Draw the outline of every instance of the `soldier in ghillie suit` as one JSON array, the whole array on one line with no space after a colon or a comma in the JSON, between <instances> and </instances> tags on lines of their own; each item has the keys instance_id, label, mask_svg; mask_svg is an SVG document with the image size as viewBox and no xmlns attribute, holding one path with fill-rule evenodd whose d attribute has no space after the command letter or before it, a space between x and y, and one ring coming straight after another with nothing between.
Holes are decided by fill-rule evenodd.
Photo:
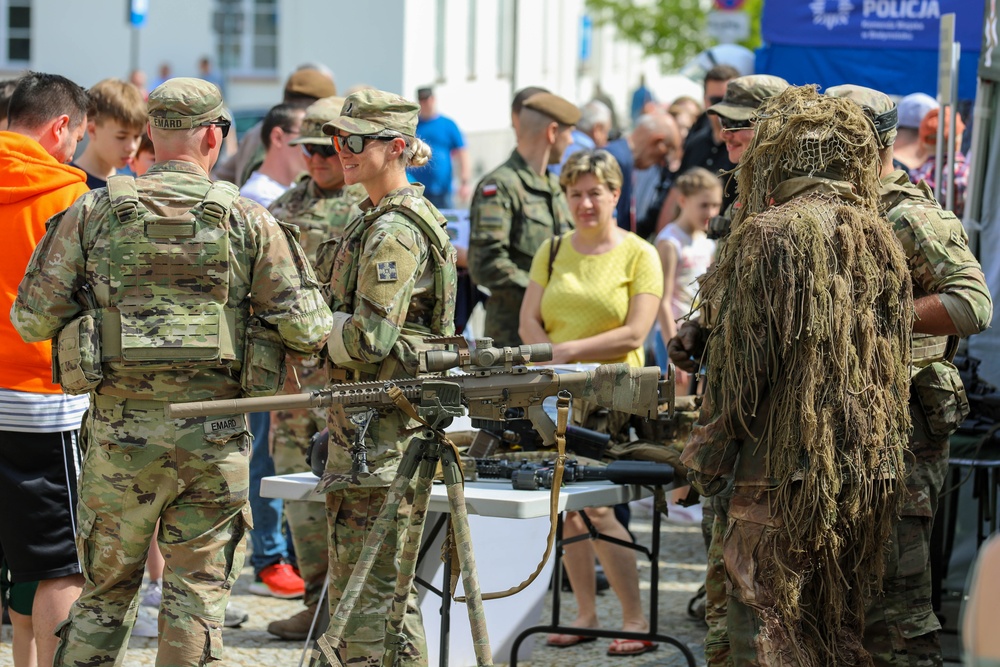
<instances>
[{"instance_id":1,"label":"soldier in ghillie suit","mask_svg":"<svg viewBox=\"0 0 1000 667\"><path fill-rule=\"evenodd\" d=\"M65 390L91 394L91 407L84 423L86 454L79 483L77 544L85 579L83 591L59 631L61 640L53 664L65 666L121 664L132 627L149 544L155 538L166 560L159 628L158 665L202 665L222 658L222 627L229 594L242 568L248 517L250 435L245 414L179 419L164 418L167 403L268 395L278 391L285 347L307 354L321 351L333 322L316 280L289 228L279 225L263 207L240 196L232 183L211 181L208 175L232 123L217 87L202 79L173 78L151 91L147 111L158 162L140 179L117 175L52 219L20 286L10 319L27 341L58 337L54 367Z\"/></svg>"},{"instance_id":2,"label":"soldier in ghillie suit","mask_svg":"<svg viewBox=\"0 0 1000 667\"><path fill-rule=\"evenodd\" d=\"M903 498L903 450L909 428L907 397L912 301L907 263L889 225L878 214L877 153L869 121L855 104L819 96L813 88L791 88L766 102L757 113L756 134L740 165L739 198L744 205L733 224L732 237L702 286L702 297L718 307L717 325L708 337L708 389L701 417L682 456L690 481L705 495L716 495L733 480L729 527L722 549L731 591L726 620L734 665L871 665L861 640L865 609L882 578L884 549Z\"/></svg>"},{"instance_id":3,"label":"soldier in ghillie suit","mask_svg":"<svg viewBox=\"0 0 1000 667\"><path fill-rule=\"evenodd\" d=\"M339 116L345 98L333 96L319 100L306 109L299 136L288 143L301 146L306 156L307 174L271 204L269 210L277 218L298 228L300 243L311 265L316 269L320 244L329 241L326 248L332 248L358 211L357 205L368 195L360 184L346 186L340 159L322 128L325 123ZM284 505L299 569L305 584L304 609L289 618L270 622L268 632L285 639L304 640L312 624L328 569L327 523L324 506L314 501L285 501ZM278 475L302 471L305 460L310 437L326 428L326 408L306 408L272 412L271 433L275 471ZM318 355L310 357L288 355L286 361L289 371L286 376L284 393L298 393L322 389L328 381L328 374Z\"/></svg>"},{"instance_id":4,"label":"soldier in ghillie suit","mask_svg":"<svg viewBox=\"0 0 1000 667\"><path fill-rule=\"evenodd\" d=\"M992 315L992 302L981 267L969 248L966 233L958 217L940 207L924 182L913 186L904 172L893 169L893 146L896 135L896 106L888 96L876 90L845 84L828 89L825 95L850 99L859 104L874 122L881 160L880 203L908 259L914 295L914 319L909 407L913 425L906 462L907 497L889 547L883 593L874 599L867 612L864 644L878 667L939 667L943 662L938 632L941 627L931 605L930 535L939 497L948 470L949 438L968 413L968 404L958 371L951 362L959 340L988 328Z\"/></svg>"},{"instance_id":5,"label":"soldier in ghillie suit","mask_svg":"<svg viewBox=\"0 0 1000 667\"><path fill-rule=\"evenodd\" d=\"M422 196L423 186L407 182L405 167L426 164L431 149L415 137L418 104L379 90L364 90L347 97L339 115L324 125L324 133L333 136L349 186L360 183L369 195L360 205L360 214L346 227L341 238L331 242L332 251L321 247L319 267L320 280L326 284L335 321L327 349L332 382L388 380L417 377L419 352L429 348L425 337L453 335L457 275L454 249L447 238L445 217ZM326 507L330 534L330 610L334 615L345 592L367 536L386 499L402 457L419 430L419 424L395 407L382 409L364 426L347 419L342 405L332 405L327 415L330 437L326 469L319 488L327 491ZM332 646L344 664L378 666L387 652L394 652L398 665L426 665L426 645L414 586L393 605L399 561L417 554L405 554L404 539L412 504L403 503L344 628L341 644ZM364 438L369 473L362 472L351 455L356 435ZM389 612L406 607L401 620Z\"/></svg>"}]
</instances>

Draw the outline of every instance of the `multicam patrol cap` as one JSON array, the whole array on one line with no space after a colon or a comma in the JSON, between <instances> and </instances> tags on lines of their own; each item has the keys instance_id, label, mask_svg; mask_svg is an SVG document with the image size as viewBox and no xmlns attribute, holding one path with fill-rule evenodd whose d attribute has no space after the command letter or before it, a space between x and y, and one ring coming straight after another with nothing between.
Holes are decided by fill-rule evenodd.
<instances>
[{"instance_id":1,"label":"multicam patrol cap","mask_svg":"<svg viewBox=\"0 0 1000 667\"><path fill-rule=\"evenodd\" d=\"M850 99L862 107L867 117L873 122L880 147L884 148L893 144L897 134L897 106L888 96L881 92L870 88L849 84L845 84L828 88L824 94L830 97Z\"/></svg>"},{"instance_id":2,"label":"multicam patrol cap","mask_svg":"<svg viewBox=\"0 0 1000 667\"><path fill-rule=\"evenodd\" d=\"M346 98L338 116L328 121L322 128L327 135L332 135L340 131L352 134L373 135L389 130L411 137L415 137L419 105L395 94L374 89L365 89L352 94Z\"/></svg>"},{"instance_id":3,"label":"multicam patrol cap","mask_svg":"<svg viewBox=\"0 0 1000 667\"><path fill-rule=\"evenodd\" d=\"M149 123L154 129L177 130L189 129L203 125L208 122L224 118L232 122L232 116L224 105L221 91L216 85L203 79L180 77L170 79L157 87L149 94L147 102Z\"/></svg>"},{"instance_id":4,"label":"multicam patrol cap","mask_svg":"<svg viewBox=\"0 0 1000 667\"><path fill-rule=\"evenodd\" d=\"M310 144L321 144L330 145L331 139L323 132L323 126L328 122L339 117L346 98L335 96L331 96L320 99L306 108L299 136L288 142L289 145Z\"/></svg>"},{"instance_id":5,"label":"multicam patrol cap","mask_svg":"<svg viewBox=\"0 0 1000 667\"><path fill-rule=\"evenodd\" d=\"M776 96L788 88L790 84L782 78L770 75L749 75L736 78L729 81L722 101L709 107L706 113L718 115L731 120L742 121L751 120L756 110L766 99Z\"/></svg>"}]
</instances>

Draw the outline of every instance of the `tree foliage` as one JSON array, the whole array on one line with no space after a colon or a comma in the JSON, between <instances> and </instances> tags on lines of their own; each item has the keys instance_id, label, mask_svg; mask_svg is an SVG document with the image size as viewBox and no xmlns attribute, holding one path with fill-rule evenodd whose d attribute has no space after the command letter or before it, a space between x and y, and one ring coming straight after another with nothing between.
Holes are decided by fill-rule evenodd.
<instances>
[{"instance_id":1,"label":"tree foliage","mask_svg":"<svg viewBox=\"0 0 1000 667\"><path fill-rule=\"evenodd\" d=\"M640 46L647 56L659 56L665 69L677 69L700 52L716 43L706 32L707 13L711 8L710 0L586 0L586 5L597 25L614 25L622 38ZM760 46L760 17L764 0L746 0L743 9L750 15L751 35L742 45L752 49Z\"/></svg>"}]
</instances>

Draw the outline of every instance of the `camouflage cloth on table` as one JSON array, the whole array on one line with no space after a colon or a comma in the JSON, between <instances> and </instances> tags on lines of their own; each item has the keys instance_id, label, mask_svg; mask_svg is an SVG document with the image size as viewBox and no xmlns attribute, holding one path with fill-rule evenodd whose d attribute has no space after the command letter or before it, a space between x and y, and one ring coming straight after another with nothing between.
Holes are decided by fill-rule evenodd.
<instances>
[{"instance_id":1,"label":"camouflage cloth on table","mask_svg":"<svg viewBox=\"0 0 1000 667\"><path fill-rule=\"evenodd\" d=\"M905 458L908 496L892 539L883 594L875 599L866 617L865 646L879 667L932 667L943 664L937 631L941 628L931 604L930 534L940 492L946 475L950 435L966 415L969 407L956 369L950 362L957 339L915 335L910 407L914 427L908 446L912 455ZM980 265L969 249L963 225L952 212L941 209L925 185L912 185L901 170L882 178L881 203L908 258L915 299L930 294L940 295L957 329L964 337L987 327L992 317L992 303Z\"/></svg>"},{"instance_id":2,"label":"camouflage cloth on table","mask_svg":"<svg viewBox=\"0 0 1000 667\"><path fill-rule=\"evenodd\" d=\"M105 361L85 427L86 456L81 478L78 545L87 582L62 629L57 665L116 665L133 623L145 559L157 518L161 521L158 543L169 565L164 574L158 665L197 665L221 658L221 627L230 589L243 563L243 533L248 526L248 434L244 415L166 421L163 415L165 403L240 397L244 342L250 310L287 346L308 354L322 348L332 319L299 247L262 207L231 192L229 209L214 217L203 200L213 184L198 166L184 161L160 162L137 182L137 224L113 209L107 189L94 190L52 221L28 268L11 319L27 340L49 339L82 314L76 292L83 284L91 287L94 302L87 314L96 319ZM205 327L233 323L232 331L194 340L165 326L185 316ZM222 349L217 360L206 359L205 341ZM194 236L164 234L165 229L193 229ZM127 358L137 350L153 350L138 359Z\"/></svg>"},{"instance_id":3,"label":"camouflage cloth on table","mask_svg":"<svg viewBox=\"0 0 1000 667\"><path fill-rule=\"evenodd\" d=\"M490 290L491 295L486 304L485 335L491 337L498 346L520 345L518 331L520 306L528 284L531 261L542 242L573 227L569 209L556 177L550 174L543 176L535 172L515 149L505 163L483 178L476 188L470 208L470 242L468 262L473 282Z\"/></svg>"},{"instance_id":4,"label":"camouflage cloth on table","mask_svg":"<svg viewBox=\"0 0 1000 667\"><path fill-rule=\"evenodd\" d=\"M298 228L300 243L311 265L315 267L317 250L324 241L338 239L354 215L360 212L357 206L366 196L363 186L355 185L331 191L321 190L310 177L306 177L272 203L269 209L274 216ZM285 509L300 573L306 585L304 600L307 607L318 601L328 569L328 547L326 514L322 506L310 501L285 501ZM280 410L272 413L271 440L276 475L299 472L308 468L305 455L311 435L326 428L326 408ZM284 393L299 393L322 389L327 383L328 375L325 367L318 357L306 358L289 354L285 361L288 368Z\"/></svg>"},{"instance_id":5,"label":"camouflage cloth on table","mask_svg":"<svg viewBox=\"0 0 1000 667\"><path fill-rule=\"evenodd\" d=\"M376 207L368 198L360 206L362 214L351 223L340 240L321 247L318 272L329 291L335 322L328 351L332 375L364 381L416 377L419 351L429 347L422 340L430 335L453 335L456 283L455 252L447 238L444 217L422 197L422 186L412 185L389 192ZM335 612L347 578L357 561L370 524L379 511L401 459L419 425L394 408L380 410L364 436L371 476L362 480L352 473L351 449L355 433L342 406L333 405L326 416L330 429L329 456L320 487L327 489L327 518L330 531L331 617ZM394 593L397 570L395 562L409 518L403 512L389 533L397 538L383 545L374 569L347 628L339 652L349 664L380 664L383 652L387 613ZM418 607L410 603L402 623L407 644L400 654L405 664L426 664L426 652ZM416 600L411 586L410 601Z\"/></svg>"}]
</instances>

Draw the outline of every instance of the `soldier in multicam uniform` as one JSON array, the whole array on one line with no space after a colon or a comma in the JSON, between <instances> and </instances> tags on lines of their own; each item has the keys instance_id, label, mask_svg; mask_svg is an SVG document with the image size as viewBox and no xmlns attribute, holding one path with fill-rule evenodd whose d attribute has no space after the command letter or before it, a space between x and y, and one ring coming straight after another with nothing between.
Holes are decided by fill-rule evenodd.
<instances>
[{"instance_id":1,"label":"soldier in multicam uniform","mask_svg":"<svg viewBox=\"0 0 1000 667\"><path fill-rule=\"evenodd\" d=\"M249 436L245 415L169 420L164 415L165 404L275 393L285 346L307 354L323 348L332 323L313 274L290 231L276 223L263 207L240 197L233 184L209 181L208 174L231 124L218 88L202 79L170 79L149 94L148 112L158 163L138 180L113 176L107 189L94 190L52 220L20 286L11 319L26 341L58 337L57 371L64 386L75 392L91 391L91 410L85 422L86 457L80 482L78 546L86 581L83 592L59 631L61 640L54 664L77 667L119 664L132 627L147 552L158 518L162 525L156 540L166 559L157 665L202 665L221 658L224 613L231 589L242 568L247 517Z\"/></svg>"},{"instance_id":2,"label":"soldier in multicam uniform","mask_svg":"<svg viewBox=\"0 0 1000 667\"><path fill-rule=\"evenodd\" d=\"M346 186L340 159L322 128L326 122L338 116L345 100L341 97L328 97L315 102L306 109L299 137L289 143L301 146L306 155L308 174L271 204L269 211L278 219L298 227L300 244L314 269L320 244L328 240L337 240L357 212L357 205L367 196L362 185ZM305 639L315 615L328 569L327 521L324 507L315 502L285 500L285 511L300 572L306 586L304 597L305 609L289 618L270 622L267 632L286 639ZM271 416L271 433L275 471L278 475L303 471L306 467L306 453L311 436L326 428L326 408L275 411ZM318 356L308 357L288 355L286 364L290 370L286 376L284 393L299 393L323 389L329 377Z\"/></svg>"},{"instance_id":3,"label":"soldier in multicam uniform","mask_svg":"<svg viewBox=\"0 0 1000 667\"><path fill-rule=\"evenodd\" d=\"M881 204L908 258L913 285L915 312L911 374L910 409L913 427L906 464L908 498L894 533L882 596L875 599L866 616L865 645L878 667L933 667L943 664L938 631L941 627L932 607L929 544L933 519L948 468L949 438L968 413L968 404L958 372L951 362L959 339L987 329L992 317L992 301L980 265L968 247L967 236L958 217L938 205L926 184L912 185L903 171L893 169L893 144L896 134L896 106L889 97L880 92L851 84L828 88L825 95L852 99L864 108L875 124L881 163Z\"/></svg>"},{"instance_id":4,"label":"soldier in multicam uniform","mask_svg":"<svg viewBox=\"0 0 1000 667\"><path fill-rule=\"evenodd\" d=\"M537 93L526 100L518 116L517 147L505 163L484 177L476 187L471 206L469 261L470 274L474 282L491 290L486 306L485 335L494 339L496 346L519 345L518 327L521 303L529 281L528 274L532 259L542 242L571 229L573 224L565 197L559 186L558 178L547 171L549 164L558 164L571 138L571 130L581 115L576 106L562 98L547 92Z\"/></svg>"},{"instance_id":5,"label":"soldier in multicam uniform","mask_svg":"<svg viewBox=\"0 0 1000 667\"><path fill-rule=\"evenodd\" d=\"M347 97L339 116L323 126L339 153L347 184L362 184L369 196L360 204L361 214L348 225L339 241L328 242L320 249L319 276L328 289L335 322L327 348L333 382L386 380L417 377L419 352L428 348L425 337L453 334L456 285L455 251L448 239L445 219L422 195L422 185L407 183L405 167L426 163L430 149L414 136L419 106L398 96L378 90L364 90ZM351 451L357 429L364 427L347 420L342 406L334 405L328 414L330 437L327 467L319 488L328 492L326 504L330 533L330 610L335 611L361 552L366 536L383 504L401 458L420 425L395 408L380 409L369 421L364 436L369 474L356 473ZM402 665L426 665L426 644L415 590L411 587L399 635L387 637L388 619L398 572L396 561L402 546L411 504L405 502L381 549L337 649L340 661L353 665L380 665L388 644Z\"/></svg>"}]
</instances>

